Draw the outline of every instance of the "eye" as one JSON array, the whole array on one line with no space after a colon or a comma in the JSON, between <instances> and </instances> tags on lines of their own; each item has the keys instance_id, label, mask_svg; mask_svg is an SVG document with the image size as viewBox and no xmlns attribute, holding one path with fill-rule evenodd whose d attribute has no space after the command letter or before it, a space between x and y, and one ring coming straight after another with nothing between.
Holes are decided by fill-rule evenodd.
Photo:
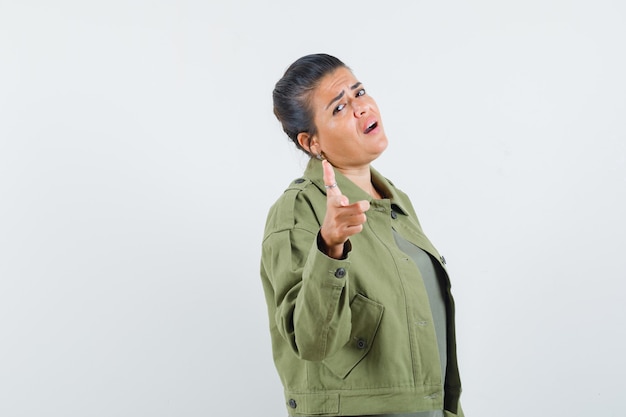
<instances>
[{"instance_id":1,"label":"eye","mask_svg":"<svg viewBox=\"0 0 626 417\"><path fill-rule=\"evenodd\" d=\"M334 115L341 111L345 108L345 104L339 104L338 106L334 108L333 112L333 116Z\"/></svg>"},{"instance_id":2,"label":"eye","mask_svg":"<svg viewBox=\"0 0 626 417\"><path fill-rule=\"evenodd\" d=\"M356 97L358 97L362 96L366 94L365 89L359 89L356 94Z\"/></svg>"}]
</instances>

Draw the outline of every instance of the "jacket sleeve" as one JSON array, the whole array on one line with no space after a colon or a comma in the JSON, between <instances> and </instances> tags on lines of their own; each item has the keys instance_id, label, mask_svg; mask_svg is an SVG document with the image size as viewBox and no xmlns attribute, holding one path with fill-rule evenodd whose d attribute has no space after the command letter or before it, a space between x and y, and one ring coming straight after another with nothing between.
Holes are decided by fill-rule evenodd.
<instances>
[{"instance_id":1,"label":"jacket sleeve","mask_svg":"<svg viewBox=\"0 0 626 417\"><path fill-rule=\"evenodd\" d=\"M320 361L330 356L349 341L351 329L351 315L348 296L350 262L346 260L336 260L326 256L318 249L317 242L318 225L311 222L307 225L300 222L292 227L274 231L267 235L263 243L261 273L270 315L271 325L289 345L299 358L314 361ZM280 212L275 214L283 219L290 217Z\"/></svg>"}]
</instances>

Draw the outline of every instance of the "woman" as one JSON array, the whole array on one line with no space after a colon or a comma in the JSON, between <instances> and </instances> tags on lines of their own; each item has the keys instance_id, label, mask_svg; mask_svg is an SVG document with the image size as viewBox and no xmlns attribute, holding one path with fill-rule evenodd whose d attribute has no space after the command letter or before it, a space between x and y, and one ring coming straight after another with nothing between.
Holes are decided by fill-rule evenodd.
<instances>
[{"instance_id":1,"label":"woman","mask_svg":"<svg viewBox=\"0 0 626 417\"><path fill-rule=\"evenodd\" d=\"M409 417L462 416L459 400L461 389L456 357L454 307L444 260L424 234L408 197L369 165L386 149L388 143L378 108L348 67L336 58L323 53L301 57L289 67L273 89L274 112L290 139L311 158L303 176L293 181L269 211L262 246L261 275L268 308L274 360L284 388L287 409L290 416L355 416L376 415Z\"/></svg>"}]
</instances>

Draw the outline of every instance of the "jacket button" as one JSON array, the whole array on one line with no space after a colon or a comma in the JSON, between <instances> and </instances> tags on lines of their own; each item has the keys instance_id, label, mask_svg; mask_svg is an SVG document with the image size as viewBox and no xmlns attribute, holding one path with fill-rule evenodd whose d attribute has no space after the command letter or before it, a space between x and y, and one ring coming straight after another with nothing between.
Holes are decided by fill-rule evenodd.
<instances>
[{"instance_id":1,"label":"jacket button","mask_svg":"<svg viewBox=\"0 0 626 417\"><path fill-rule=\"evenodd\" d=\"M297 406L297 404L295 400L294 399L290 399L288 402L289 407L293 409L295 409Z\"/></svg>"},{"instance_id":2,"label":"jacket button","mask_svg":"<svg viewBox=\"0 0 626 417\"><path fill-rule=\"evenodd\" d=\"M340 267L341 268L336 269L335 274L334 274L336 278L341 278L345 277L346 273L346 271L344 268Z\"/></svg>"},{"instance_id":3,"label":"jacket button","mask_svg":"<svg viewBox=\"0 0 626 417\"><path fill-rule=\"evenodd\" d=\"M367 342L363 339L358 339L357 342L357 348L360 349L365 349L367 346Z\"/></svg>"},{"instance_id":4,"label":"jacket button","mask_svg":"<svg viewBox=\"0 0 626 417\"><path fill-rule=\"evenodd\" d=\"M396 212L392 210L391 213L392 220L393 218L394 220L397 219L397 215L398 216Z\"/></svg>"},{"instance_id":5,"label":"jacket button","mask_svg":"<svg viewBox=\"0 0 626 417\"><path fill-rule=\"evenodd\" d=\"M299 184L304 182L305 180L302 178L298 178L300 179L296 179L294 182L294 183Z\"/></svg>"}]
</instances>

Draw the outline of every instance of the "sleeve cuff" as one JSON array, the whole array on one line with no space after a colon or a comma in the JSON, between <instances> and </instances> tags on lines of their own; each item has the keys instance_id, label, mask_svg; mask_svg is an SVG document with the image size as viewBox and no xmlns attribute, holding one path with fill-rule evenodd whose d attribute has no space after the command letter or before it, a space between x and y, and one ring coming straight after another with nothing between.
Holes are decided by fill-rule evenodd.
<instances>
[{"instance_id":1,"label":"sleeve cuff","mask_svg":"<svg viewBox=\"0 0 626 417\"><path fill-rule=\"evenodd\" d=\"M348 239L344 244L342 256L337 260L343 260L347 259L348 254L351 250L352 248L350 240ZM326 252L324 251L325 245L322 239L321 235L321 231L318 231L316 242L317 242L317 249L325 255L326 255Z\"/></svg>"}]
</instances>

